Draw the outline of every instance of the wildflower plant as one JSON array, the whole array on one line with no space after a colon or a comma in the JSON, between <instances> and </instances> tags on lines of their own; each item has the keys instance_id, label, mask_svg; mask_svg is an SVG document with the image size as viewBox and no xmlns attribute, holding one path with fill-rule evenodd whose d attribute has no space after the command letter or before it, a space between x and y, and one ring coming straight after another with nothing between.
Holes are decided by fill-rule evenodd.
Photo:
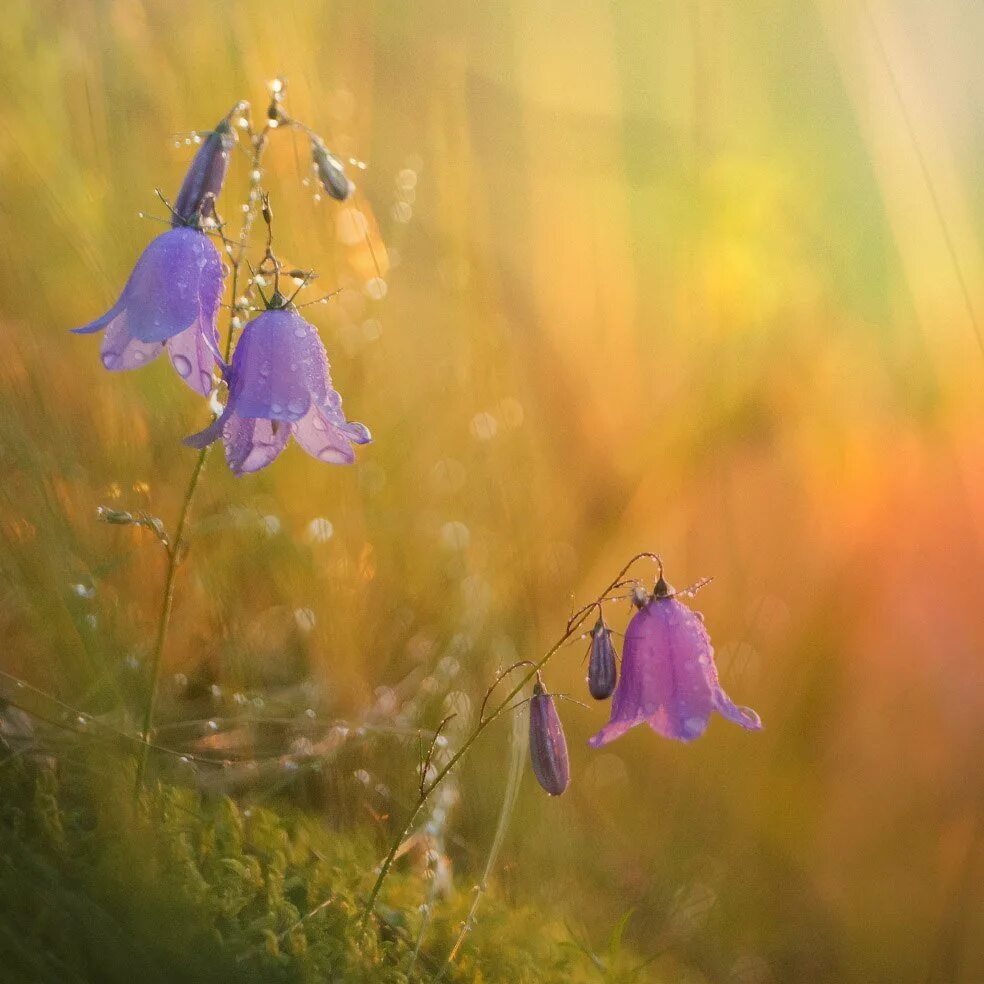
<instances>
[{"instance_id":1,"label":"wildflower plant","mask_svg":"<svg viewBox=\"0 0 984 984\"><path fill-rule=\"evenodd\" d=\"M221 438L230 469L239 477L268 466L293 436L304 449L323 463L350 464L355 460L353 446L372 440L367 426L344 418L341 397L333 386L327 353L315 327L302 317L294 300L315 274L286 268L274 251L272 211L269 195L262 185L264 154L277 132L301 133L310 141L314 173L329 197L341 202L356 191L341 161L329 151L326 141L308 125L290 116L284 106L285 80L275 79L269 85L270 100L261 126L254 125L249 102L239 101L202 140L172 205L159 193L170 210L170 229L154 238L139 258L118 300L104 315L74 331L82 335L102 331L101 359L110 371L134 370L148 364L166 349L177 375L202 397L226 398L219 411L211 401L212 422L185 442L199 450L174 531L168 534L158 519L152 525L168 555L160 616L149 668L149 681L143 707L137 789L141 787L154 726L154 712L172 605L176 571L182 557L189 513L211 445ZM244 143L252 182L238 235L231 238L220 207L223 185L237 141ZM266 225L265 250L255 267L250 260L251 232L259 214ZM228 291L230 315L224 345L220 346L218 318L222 296ZM281 292L281 280L294 283L293 293ZM120 524L129 513L120 512L109 521ZM130 521L145 526L152 521L141 516ZM307 303L327 302L332 294ZM269 297L262 286L272 282Z\"/></svg>"},{"instance_id":2,"label":"wildflower plant","mask_svg":"<svg viewBox=\"0 0 984 984\"><path fill-rule=\"evenodd\" d=\"M275 251L273 211L269 193L262 185L264 152L277 131L300 132L310 143L312 172L328 197L341 203L357 193L344 165L318 133L285 112L283 80L270 83L270 99L262 125L254 125L249 103L241 100L203 139L170 209L169 229L149 242L115 304L102 316L74 331L82 335L102 331L101 359L108 371L134 370L148 364L166 349L179 379L207 401L211 422L184 442L198 451L173 532L158 519L129 511L103 508L101 518L114 525L139 525L151 531L168 555L160 610L141 707L139 736L115 730L112 736L137 749L136 792L139 801L150 751L175 752L156 738L155 711L177 572L182 560L190 511L210 448L221 441L231 472L244 477L272 464L292 438L320 463L351 464L357 447L372 440L366 425L346 419L318 330L300 313L307 304L330 301L333 292L310 302L296 300L315 274L288 268ZM587 690L597 702L612 698L611 720L589 742L601 747L642 722L666 737L688 743L703 734L713 711L751 731L762 727L758 714L731 701L718 682L711 643L701 617L683 603L706 582L676 593L664 580L662 559L647 552L632 558L594 600L570 616L561 638L539 660L521 660L499 674L486 692L475 725L469 728L449 714L432 734L421 763L417 791L360 900L360 924L380 915L380 893L396 859L420 842L427 858L444 856L432 846L443 841L448 810L457 796L450 774L495 720L523 708L528 715L525 743L515 725L509 785L482 885L436 980L445 975L472 926L488 874L500 848L527 751L538 783L550 796L561 796L570 784L570 757L557 700L568 696L549 692L544 677L545 666L569 643L589 636ZM251 183L238 232L233 236L223 216L222 193L232 154L246 151ZM621 668L604 607L629 597L637 608L626 630ZM341 728L317 743L311 740L283 760L288 766L333 755L348 730ZM417 961L433 898L448 881L448 869L432 863L432 892L410 966ZM630 571L640 561L655 561L659 570L652 593ZM325 910L332 898L317 899L288 929L289 933ZM266 231L262 252L253 257L252 230L260 216ZM230 317L221 338L218 320L224 294ZM79 715L77 731L90 724Z\"/></svg>"}]
</instances>

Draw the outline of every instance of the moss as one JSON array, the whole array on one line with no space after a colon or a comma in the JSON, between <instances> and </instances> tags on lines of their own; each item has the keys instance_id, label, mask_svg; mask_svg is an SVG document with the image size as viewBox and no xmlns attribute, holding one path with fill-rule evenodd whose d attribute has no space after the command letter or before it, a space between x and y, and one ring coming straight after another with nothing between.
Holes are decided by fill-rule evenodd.
<instances>
[{"instance_id":1,"label":"moss","mask_svg":"<svg viewBox=\"0 0 984 984\"><path fill-rule=\"evenodd\" d=\"M418 873L398 870L390 877L377 918L359 927L360 906L380 850L361 834L331 832L315 818L284 809L243 809L230 799L205 799L194 789L157 785L134 804L125 774L110 779L82 771L60 776L50 763L39 767L7 761L0 818L0 951L5 981L116 984L180 984L184 982L372 982L380 984L433 980L450 952L472 899L467 891L433 905L420 953L414 956L428 885ZM492 893L444 980L518 983L588 980L583 958L563 943L563 929L534 911L506 905Z\"/></svg>"}]
</instances>

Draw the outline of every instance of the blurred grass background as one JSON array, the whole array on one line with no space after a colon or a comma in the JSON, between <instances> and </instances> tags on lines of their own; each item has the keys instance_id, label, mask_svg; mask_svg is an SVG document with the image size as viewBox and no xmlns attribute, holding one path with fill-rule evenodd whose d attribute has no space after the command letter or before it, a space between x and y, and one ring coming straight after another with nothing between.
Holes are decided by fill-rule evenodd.
<instances>
[{"instance_id":1,"label":"blurred grass background","mask_svg":"<svg viewBox=\"0 0 984 984\"><path fill-rule=\"evenodd\" d=\"M630 907L627 939L643 955L669 948L652 973L683 981L984 981L984 790L982 784L984 484L982 175L984 10L976 3L674 0L665 4L501 0L498 4L7 0L0 23L0 326L6 339L0 366L0 626L3 667L72 702L105 702L148 651L164 562L145 534L97 524L96 506L147 509L172 524L195 456L178 439L204 425L207 412L163 364L125 376L102 372L94 342L64 333L109 308L155 225L135 213L160 211L152 189L174 195L192 150L173 137L214 124L240 96L264 107L264 80L286 75L288 109L369 168L355 177L389 248L388 297L376 302L355 288L315 313L350 417L368 422L376 438L351 469L323 467L294 448L262 475L235 481L215 454L207 468L167 653L167 672L259 693L311 671L334 714L353 715L442 666L455 680L454 707L479 699L497 666L542 652L560 633L574 597L586 601L636 549L661 550L674 584L716 576L700 597L727 691L763 714L765 733L749 736L718 722L691 748L638 731L597 754L584 745L606 711L564 705L575 781L565 798L550 801L526 780L499 869L503 892L566 915L599 946ZM339 208L302 186L308 150L285 141L268 160L280 250L293 264L318 266L323 288L363 282L367 269ZM462 773L451 855L464 878L477 877L492 837L509 758L506 724L487 737ZM580 647L552 664L551 688L581 693ZM226 214L247 177L241 153L232 167ZM369 821L367 804L345 801L352 822ZM412 752L389 768L413 775Z\"/></svg>"}]
</instances>

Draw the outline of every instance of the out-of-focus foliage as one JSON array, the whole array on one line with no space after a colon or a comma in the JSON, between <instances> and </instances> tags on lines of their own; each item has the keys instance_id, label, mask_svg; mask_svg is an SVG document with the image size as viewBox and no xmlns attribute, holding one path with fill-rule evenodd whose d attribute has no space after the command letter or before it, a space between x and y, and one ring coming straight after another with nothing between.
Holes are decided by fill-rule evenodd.
<instances>
[{"instance_id":1,"label":"out-of-focus foliage","mask_svg":"<svg viewBox=\"0 0 984 984\"><path fill-rule=\"evenodd\" d=\"M392 984L431 980L440 972L470 903L469 893L456 893L433 910L427 939L417 953L421 917L415 902L422 888L415 875L399 875L389 886L381 917L361 929L357 888L374 856L365 838L342 835L311 818L257 808L243 810L228 798L205 800L190 790L162 784L147 792L136 809L130 803L131 769L110 776L75 773L65 780L48 766L38 770L8 763L0 821L0 932L4 981L114 984L248 981ZM564 927L527 906L491 898L462 958L443 978L450 982L578 982L598 978L586 970L587 961L569 945Z\"/></svg>"},{"instance_id":2,"label":"out-of-focus foliage","mask_svg":"<svg viewBox=\"0 0 984 984\"><path fill-rule=\"evenodd\" d=\"M690 748L638 730L599 753L585 747L606 713L561 704L571 757L572 787L555 801L526 780L497 865L502 897L565 916L577 938L599 953L628 909L625 946L667 980L740 983L978 981L984 976L984 732L984 490L982 169L984 9L974 0L749 0L341 4L323 0L6 0L0 20L0 628L3 668L122 728L143 684L164 559L151 531L96 522L99 504L174 521L194 456L178 440L206 423L208 412L161 364L124 376L102 371L94 342L64 333L107 309L156 224L134 213L159 211L152 189L174 195L192 151L186 131L211 126L244 94L262 105L265 79L284 73L290 110L326 135L334 153L369 163L353 175L389 249L388 296L376 301L360 287L371 270L345 205L313 198L306 145L278 144L264 180L275 194L278 247L289 262L322 272L316 289L349 286L330 306L312 308L348 411L376 436L351 469L325 468L292 448L266 473L237 482L216 457L208 463L178 584L161 707L162 724L247 714L232 697L292 693L284 745L305 734L292 722L310 700L320 718L398 727L433 727L449 712L465 728L497 668L550 646L568 615L638 549L659 549L674 585L715 575L699 598L728 694L762 713L766 731L748 736L718 721ZM317 796L269 778L245 795L274 801L269 786L367 841L365 879L392 837L415 783L416 742L380 742L368 735L327 766ZM508 724L492 729L459 773L441 844L463 880L477 879L494 835L508 764ZM570 646L550 665L550 690L584 696L582 647ZM248 175L238 148L219 210L232 219ZM617 631L628 618L621 602L607 613Z\"/></svg>"}]
</instances>

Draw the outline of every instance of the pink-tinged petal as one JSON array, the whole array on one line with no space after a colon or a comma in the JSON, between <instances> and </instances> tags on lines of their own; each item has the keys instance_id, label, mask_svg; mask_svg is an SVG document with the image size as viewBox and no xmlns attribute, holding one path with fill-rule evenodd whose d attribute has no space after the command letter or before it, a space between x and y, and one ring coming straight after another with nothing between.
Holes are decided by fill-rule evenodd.
<instances>
[{"instance_id":1,"label":"pink-tinged petal","mask_svg":"<svg viewBox=\"0 0 984 984\"><path fill-rule=\"evenodd\" d=\"M327 358L317 332L294 311L268 309L248 324L234 358L234 369L239 385L239 412L243 415L290 421L300 420L307 412L312 402L323 403L327 385Z\"/></svg>"},{"instance_id":2,"label":"pink-tinged petal","mask_svg":"<svg viewBox=\"0 0 984 984\"><path fill-rule=\"evenodd\" d=\"M173 366L180 378L190 387L203 396L208 396L213 386L213 376L212 371L215 364L215 356L202 329L200 321L196 321L193 325L167 340L166 345Z\"/></svg>"},{"instance_id":3,"label":"pink-tinged petal","mask_svg":"<svg viewBox=\"0 0 984 984\"><path fill-rule=\"evenodd\" d=\"M237 475L258 471L272 462L284 449L291 433L291 425L283 421L260 418L247 418L239 416L238 406L236 412L230 415L224 426L223 436L227 460L233 473Z\"/></svg>"},{"instance_id":4,"label":"pink-tinged petal","mask_svg":"<svg viewBox=\"0 0 984 984\"><path fill-rule=\"evenodd\" d=\"M295 439L307 453L322 461L337 464L350 464L354 462L355 456L348 434L338 425L332 419L329 411L322 407L312 406L305 417L294 425Z\"/></svg>"},{"instance_id":5,"label":"pink-tinged petal","mask_svg":"<svg viewBox=\"0 0 984 984\"><path fill-rule=\"evenodd\" d=\"M132 334L143 341L162 341L190 327L202 314L201 286L204 275L214 290L215 271L219 276L218 287L221 292L221 260L215 247L205 234L197 230L183 227L169 230L152 241L138 260L124 291L124 303L129 314Z\"/></svg>"},{"instance_id":6,"label":"pink-tinged petal","mask_svg":"<svg viewBox=\"0 0 984 984\"><path fill-rule=\"evenodd\" d=\"M102 330L119 315L123 308L124 304L124 300L122 295L113 306L103 315L99 318L83 326L69 330L76 334L90 334Z\"/></svg>"},{"instance_id":7,"label":"pink-tinged petal","mask_svg":"<svg viewBox=\"0 0 984 984\"><path fill-rule=\"evenodd\" d=\"M133 337L129 329L128 313L124 311L119 314L107 325L101 348L102 363L107 370L118 371L137 369L151 362L160 354L164 347L162 342L146 342Z\"/></svg>"},{"instance_id":8,"label":"pink-tinged petal","mask_svg":"<svg viewBox=\"0 0 984 984\"><path fill-rule=\"evenodd\" d=\"M750 708L734 704L724 691L718 686L715 693L714 700L715 710L727 719L749 730L763 730L763 725L760 717L754 710Z\"/></svg>"}]
</instances>

